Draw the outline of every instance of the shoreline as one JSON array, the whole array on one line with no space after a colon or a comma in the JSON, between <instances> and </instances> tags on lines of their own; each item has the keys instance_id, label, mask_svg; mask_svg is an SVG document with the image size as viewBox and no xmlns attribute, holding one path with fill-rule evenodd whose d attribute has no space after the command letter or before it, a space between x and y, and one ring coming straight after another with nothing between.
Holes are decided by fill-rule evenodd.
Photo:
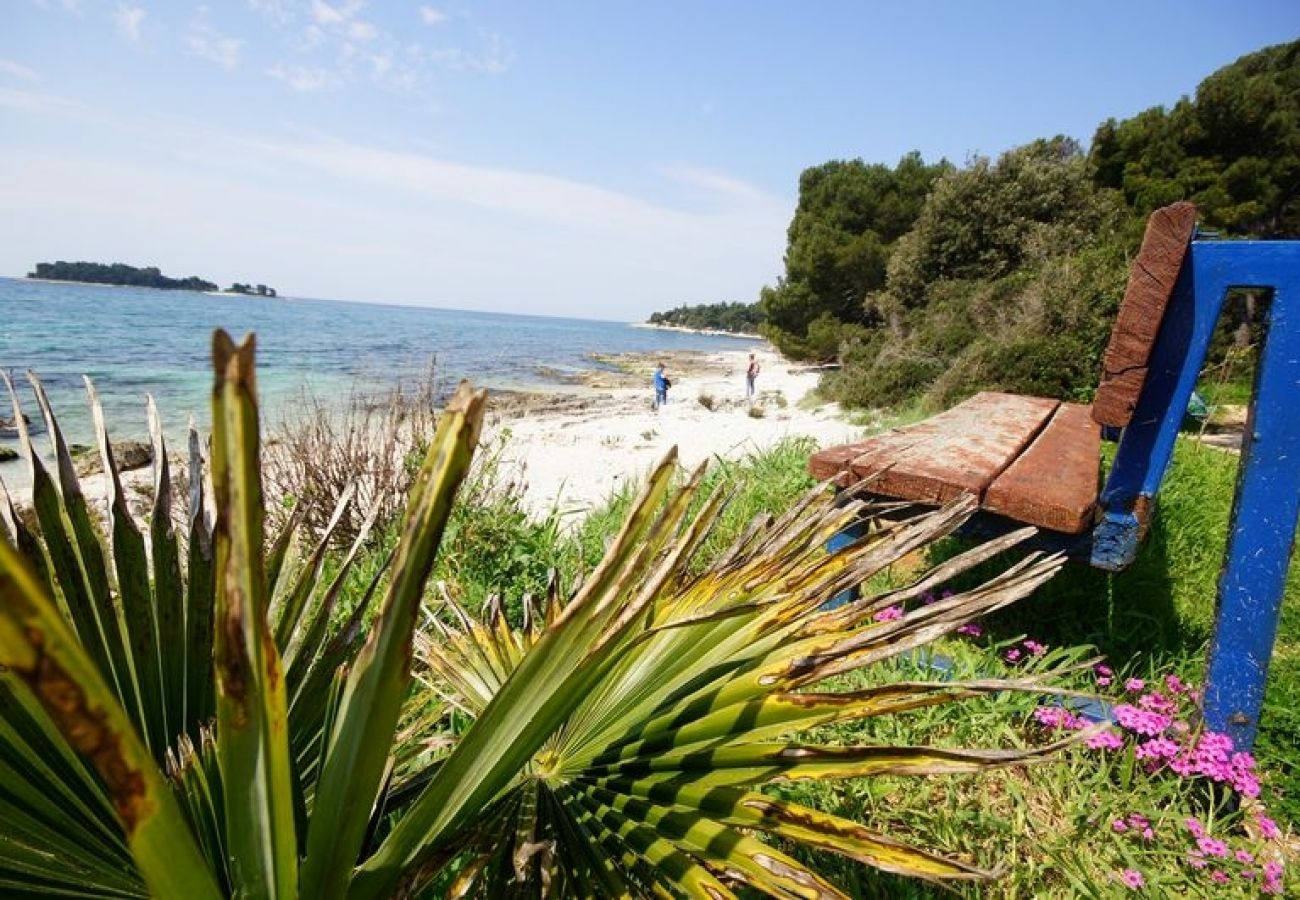
<instances>
[{"instance_id":1,"label":"shoreline","mask_svg":"<svg viewBox=\"0 0 1300 900\"><path fill-rule=\"evenodd\" d=\"M744 374L750 349L621 354L599 361L617 366L617 371L593 370L589 383L531 390L490 389L491 402L479 452L504 439L502 475L518 484L528 514L541 518L556 510L568 520L592 510L625 484L640 478L675 444L681 465L688 470L711 458L733 458L769 447L787 438L807 437L824 446L854 440L860 429L843 420L835 403L805 409L807 395L817 384L818 374L790 364L769 348L754 349L761 367L753 405L744 400ZM0 466L8 491L17 505L30 506L30 488L25 459ZM673 384L666 407L652 410L651 371L659 358L666 358ZM85 495L93 503L105 503L109 484L102 474L81 479ZM123 474L124 486L152 483L152 466ZM266 446L273 446L275 422L263 420ZM170 457L182 448L172 445Z\"/></svg>"},{"instance_id":2,"label":"shoreline","mask_svg":"<svg viewBox=\"0 0 1300 900\"><path fill-rule=\"evenodd\" d=\"M742 340L759 341L766 345L770 345L766 338L757 333L739 332L732 332L719 329L701 329L684 326L659 324L646 322L638 322L634 323L628 323L628 327L646 329L704 335L708 336L736 338Z\"/></svg>"}]
</instances>

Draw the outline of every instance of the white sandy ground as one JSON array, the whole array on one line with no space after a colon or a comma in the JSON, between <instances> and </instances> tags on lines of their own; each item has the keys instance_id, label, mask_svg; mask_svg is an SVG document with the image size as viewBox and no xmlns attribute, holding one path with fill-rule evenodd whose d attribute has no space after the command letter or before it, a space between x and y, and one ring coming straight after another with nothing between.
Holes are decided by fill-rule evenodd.
<instances>
[{"instance_id":1,"label":"white sandy ground","mask_svg":"<svg viewBox=\"0 0 1300 900\"><path fill-rule=\"evenodd\" d=\"M673 383L668 404L655 412L648 376L644 388L577 388L563 398L582 402L530 405L530 412L491 414L483 441L490 444L508 430L502 460L516 483L525 483L523 499L528 511L539 518L557 508L571 523L630 480L639 480L676 444L682 465L689 470L710 458L737 459L790 437L807 436L823 447L855 440L862 431L842 419L836 403L806 409L802 401L816 386L819 373L791 365L767 345L756 341L752 346L710 354L692 362L692 370L703 370L706 374L684 375L668 370ZM30 486L24 463L6 466L6 485L18 506L30 505ZM762 417L751 417L745 398L744 374L750 350L756 353L762 369L756 384L756 403L763 411ZM152 466L122 474L126 495L141 515L142 489L153 481ZM82 489L91 505L106 510L109 487L107 477L101 474L81 478ZM716 399L713 412L698 401L702 393ZM175 469L184 466L184 458L171 447Z\"/></svg>"},{"instance_id":2,"label":"white sandy ground","mask_svg":"<svg viewBox=\"0 0 1300 900\"><path fill-rule=\"evenodd\" d=\"M676 444L681 462L687 470L712 457L735 459L775 444L787 437L807 436L826 447L856 439L862 430L842 420L836 403L805 410L800 403L817 385L818 373L794 367L769 348L756 344L753 348L762 368L755 388L764 416L751 418L745 396L744 376L749 349L708 354L706 364L711 374L678 378L670 368L669 404L656 411L651 408L653 392L648 382L642 389L590 389L599 400L589 409L566 413L540 412L491 424L488 440L503 428L510 430L503 459L523 468L525 506L535 515L542 516L554 508L573 518L601 502L629 479L640 479ZM717 400L712 412L697 400L703 393Z\"/></svg>"}]
</instances>

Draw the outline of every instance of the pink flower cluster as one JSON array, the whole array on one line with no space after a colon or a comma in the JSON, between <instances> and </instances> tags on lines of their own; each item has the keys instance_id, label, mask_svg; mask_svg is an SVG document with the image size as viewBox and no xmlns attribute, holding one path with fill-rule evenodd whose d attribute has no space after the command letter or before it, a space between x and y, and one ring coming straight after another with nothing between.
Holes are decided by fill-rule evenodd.
<instances>
[{"instance_id":1,"label":"pink flower cluster","mask_svg":"<svg viewBox=\"0 0 1300 900\"><path fill-rule=\"evenodd\" d=\"M1172 724L1172 719L1167 715L1146 710L1127 704L1119 704L1114 707L1112 711L1116 721L1125 729L1135 733L1152 737L1156 737L1164 733Z\"/></svg>"},{"instance_id":2,"label":"pink flower cluster","mask_svg":"<svg viewBox=\"0 0 1300 900\"><path fill-rule=\"evenodd\" d=\"M1155 832L1151 822L1148 818L1138 813L1131 813L1127 818L1115 819L1110 826L1115 833L1131 833L1145 842L1149 842L1155 840Z\"/></svg>"},{"instance_id":3,"label":"pink flower cluster","mask_svg":"<svg viewBox=\"0 0 1300 900\"><path fill-rule=\"evenodd\" d=\"M1196 844L1196 849L1189 851L1186 858L1187 866L1196 871L1210 870L1207 876L1217 884L1228 884L1232 879L1227 870L1233 868L1232 863L1236 863L1236 874L1239 879L1250 882L1260 881L1259 889L1262 894L1277 895L1282 894L1283 862L1276 860L1268 861L1260 868L1258 856L1245 849L1232 850L1227 842L1213 837L1197 819L1188 817L1184 824ZM1273 829L1273 837L1277 836L1276 826L1266 816L1257 815L1263 833L1267 832L1263 825L1266 820Z\"/></svg>"},{"instance_id":4,"label":"pink flower cluster","mask_svg":"<svg viewBox=\"0 0 1300 900\"><path fill-rule=\"evenodd\" d=\"M1035 720L1049 731L1060 730L1078 730L1088 726L1088 722L1065 708L1056 706L1040 706L1034 710L1033 716Z\"/></svg>"},{"instance_id":5,"label":"pink flower cluster","mask_svg":"<svg viewBox=\"0 0 1300 900\"><path fill-rule=\"evenodd\" d=\"M1044 655L1048 649L1046 645L1031 639L1025 639L1017 646L1012 647L1004 651L1003 656L1004 661L1012 664L1035 657Z\"/></svg>"},{"instance_id":6,"label":"pink flower cluster","mask_svg":"<svg viewBox=\"0 0 1300 900\"><path fill-rule=\"evenodd\" d=\"M1202 734L1195 744L1183 749L1175 756L1168 757L1170 770L1183 777L1203 776L1216 782L1229 784L1239 793L1250 798L1259 797L1260 783L1255 773L1256 761L1251 754L1244 752L1233 752L1233 744L1230 736L1212 732Z\"/></svg>"},{"instance_id":7,"label":"pink flower cluster","mask_svg":"<svg viewBox=\"0 0 1300 900\"><path fill-rule=\"evenodd\" d=\"M894 621L902 618L904 614L903 606L890 606L875 613L873 617L874 621L881 622Z\"/></svg>"}]
</instances>

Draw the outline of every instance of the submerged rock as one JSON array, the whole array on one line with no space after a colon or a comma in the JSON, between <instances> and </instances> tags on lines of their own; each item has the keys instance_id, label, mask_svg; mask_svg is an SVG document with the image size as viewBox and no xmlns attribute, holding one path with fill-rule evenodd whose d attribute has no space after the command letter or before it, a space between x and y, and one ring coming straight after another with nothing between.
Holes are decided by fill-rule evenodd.
<instances>
[{"instance_id":1,"label":"submerged rock","mask_svg":"<svg viewBox=\"0 0 1300 900\"><path fill-rule=\"evenodd\" d=\"M19 455L18 452L8 447L0 446L0 462L6 462L18 459Z\"/></svg>"}]
</instances>

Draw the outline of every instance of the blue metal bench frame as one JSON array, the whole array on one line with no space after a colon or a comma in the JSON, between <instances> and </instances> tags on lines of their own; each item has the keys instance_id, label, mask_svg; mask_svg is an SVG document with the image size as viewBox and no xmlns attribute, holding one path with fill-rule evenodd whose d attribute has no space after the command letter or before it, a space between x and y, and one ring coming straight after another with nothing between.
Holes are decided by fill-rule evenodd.
<instances>
[{"instance_id":1,"label":"blue metal bench frame","mask_svg":"<svg viewBox=\"0 0 1300 900\"><path fill-rule=\"evenodd\" d=\"M1255 739L1300 508L1300 241L1225 241L1196 233L1191 242L1151 351L1147 373L1130 422L1121 432L1115 460L1099 498L1099 520L1090 535L1070 536L1043 534L1044 541L1103 570L1120 571L1134 561L1224 303L1232 289L1259 289L1270 294L1265 342L1259 353L1252 403L1242 446L1224 567L1218 584L1215 628L1204 692L1205 727L1230 735L1237 749L1250 749ZM866 523L856 523L827 543L832 553L865 533ZM995 533L1013 524L997 518L982 524ZM843 592L827 606L849 602L855 592Z\"/></svg>"},{"instance_id":2,"label":"blue metal bench frame","mask_svg":"<svg viewBox=\"0 0 1300 900\"><path fill-rule=\"evenodd\" d=\"M1093 533L1092 565L1117 572L1136 557L1144 518L1166 472L1183 417L1230 289L1262 289L1271 293L1264 344L1259 353L1251 411L1244 436L1225 559L1218 586L1216 622L1204 692L1204 715L1207 728L1230 735L1238 748L1252 747L1257 729L1300 508L1300 310L1300 241L1223 241L1197 236L1192 242L1152 350L1149 372L1130 423L1123 431L1112 470L1099 499L1101 518Z\"/></svg>"}]
</instances>

